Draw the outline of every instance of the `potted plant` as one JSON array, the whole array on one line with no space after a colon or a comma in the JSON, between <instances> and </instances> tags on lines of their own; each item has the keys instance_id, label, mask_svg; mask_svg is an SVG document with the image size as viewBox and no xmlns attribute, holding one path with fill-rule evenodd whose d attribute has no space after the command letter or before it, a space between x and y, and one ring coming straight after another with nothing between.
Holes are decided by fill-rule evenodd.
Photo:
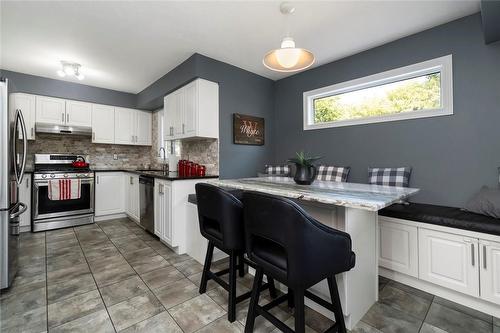
<instances>
[{"instance_id":1,"label":"potted plant","mask_svg":"<svg viewBox=\"0 0 500 333\"><path fill-rule=\"evenodd\" d=\"M317 173L317 169L313 163L323 157L307 157L303 151L301 152L297 152L295 158L290 158L288 161L296 165L296 171L294 176L294 180L297 184L304 185L309 185L315 180Z\"/></svg>"}]
</instances>

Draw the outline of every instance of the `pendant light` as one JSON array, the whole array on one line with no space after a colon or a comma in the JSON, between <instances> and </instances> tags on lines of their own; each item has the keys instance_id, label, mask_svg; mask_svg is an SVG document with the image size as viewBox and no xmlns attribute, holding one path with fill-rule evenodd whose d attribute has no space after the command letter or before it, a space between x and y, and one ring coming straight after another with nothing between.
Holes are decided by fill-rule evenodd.
<instances>
[{"instance_id":1,"label":"pendant light","mask_svg":"<svg viewBox=\"0 0 500 333\"><path fill-rule=\"evenodd\" d=\"M280 48L271 51L266 54L263 59L263 64L268 68L274 71L285 72L293 72L303 70L309 67L313 64L315 59L313 53L305 49L296 47L295 42L292 37L288 36L283 38ZM294 13L295 9L290 3L285 2L280 5L280 10L282 14L287 16Z\"/></svg>"}]
</instances>

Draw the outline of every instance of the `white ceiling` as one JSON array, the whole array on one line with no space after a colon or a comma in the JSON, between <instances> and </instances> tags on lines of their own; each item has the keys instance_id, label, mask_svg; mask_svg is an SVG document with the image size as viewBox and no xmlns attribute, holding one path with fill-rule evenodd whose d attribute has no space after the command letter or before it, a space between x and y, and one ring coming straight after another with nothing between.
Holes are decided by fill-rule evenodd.
<instances>
[{"instance_id":1,"label":"white ceiling","mask_svg":"<svg viewBox=\"0 0 500 333\"><path fill-rule=\"evenodd\" d=\"M81 63L86 79L80 83L128 92L137 93L197 52L275 80L286 76L286 74L273 72L263 66L262 57L266 52L279 46L286 29L285 19L279 12L279 1L175 1L164 2L129 1L107 2L91 1L44 2L1 1L1 68L45 77L60 78L55 74L61 60ZM452 1L312 1L294 2L296 11L289 21L290 31L298 46L311 50L316 56L316 66L338 59L479 11L479 0Z\"/></svg>"}]
</instances>

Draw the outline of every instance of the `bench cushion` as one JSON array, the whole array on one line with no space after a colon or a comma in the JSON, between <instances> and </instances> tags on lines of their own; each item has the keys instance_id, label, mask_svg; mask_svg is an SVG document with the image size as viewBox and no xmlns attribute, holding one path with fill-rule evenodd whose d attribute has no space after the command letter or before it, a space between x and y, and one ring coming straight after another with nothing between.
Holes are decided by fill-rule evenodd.
<instances>
[{"instance_id":1,"label":"bench cushion","mask_svg":"<svg viewBox=\"0 0 500 333\"><path fill-rule=\"evenodd\" d=\"M408 205L396 204L379 211L379 215L407 220L410 220L437 225L491 234L496 235L500 235L500 219L494 218L479 214L472 213L464 211L459 208L416 203L412 203Z\"/></svg>"}]
</instances>

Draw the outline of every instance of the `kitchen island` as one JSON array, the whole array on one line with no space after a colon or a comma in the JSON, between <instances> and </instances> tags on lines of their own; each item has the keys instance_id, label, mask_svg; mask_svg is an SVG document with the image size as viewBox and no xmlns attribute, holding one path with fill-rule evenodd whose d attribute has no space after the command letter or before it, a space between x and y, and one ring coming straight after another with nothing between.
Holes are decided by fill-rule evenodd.
<instances>
[{"instance_id":1,"label":"kitchen island","mask_svg":"<svg viewBox=\"0 0 500 333\"><path fill-rule=\"evenodd\" d=\"M297 185L290 177L264 177L229 180L211 180L206 182L227 189L233 189L271 194L288 198L296 202L312 216L322 223L333 228L349 233L352 239L353 250L356 254L356 266L350 271L336 276L345 318L346 326L350 331L378 299L378 246L377 242L378 222L378 210L404 199L418 192L418 189L350 183L343 183L327 181L316 181L311 185ZM329 294L326 281L322 281L309 290L315 294L329 301ZM328 310L306 299L306 304L333 319L333 314Z\"/></svg>"}]
</instances>

